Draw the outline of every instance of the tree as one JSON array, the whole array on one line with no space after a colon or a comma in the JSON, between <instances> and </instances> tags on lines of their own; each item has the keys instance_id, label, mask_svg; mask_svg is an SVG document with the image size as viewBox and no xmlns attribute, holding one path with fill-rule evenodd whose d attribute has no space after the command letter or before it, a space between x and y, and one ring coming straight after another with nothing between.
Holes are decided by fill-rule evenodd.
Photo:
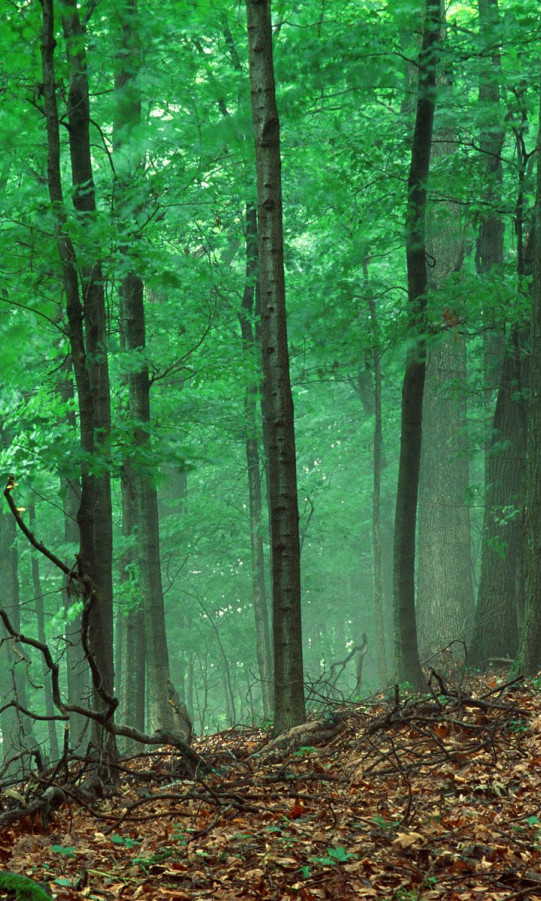
<instances>
[{"instance_id":1,"label":"tree","mask_svg":"<svg viewBox=\"0 0 541 901\"><path fill-rule=\"evenodd\" d=\"M146 356L146 325L143 280L132 261L139 236L132 220L134 186L142 172L141 162L129 148L130 135L141 121L141 100L135 77L141 62L141 52L139 46L137 8L135 0L131 0L121 12L121 45L115 83L118 104L115 122L115 149L118 215L124 232L119 248L119 266L123 272L120 287L120 315L123 343L132 361L127 378L129 390L129 420L134 433L130 445L133 458L123 472L125 479L133 483L125 488L133 492L137 538L138 579L142 602L145 639L146 686L148 713L151 728L169 731L183 724L174 722L172 705L168 696L168 682L170 678L169 656L161 574L158 498L155 475L148 461L152 458L150 395L151 384ZM191 724L187 718L182 732L184 739L191 733Z\"/></svg>"},{"instance_id":2,"label":"tree","mask_svg":"<svg viewBox=\"0 0 541 901\"><path fill-rule=\"evenodd\" d=\"M426 219L427 187L436 95L436 72L440 27L440 0L426 0L423 44L419 59L419 87L408 186L408 199L406 229L406 243L409 305L410 309L410 346L408 351L403 385L400 454L395 521L394 548L394 584L396 661L399 680L410 682L416 688L423 688L424 682L419 659L415 607L415 541L422 427L422 410L426 365L426 304L427 300Z\"/></svg>"},{"instance_id":3,"label":"tree","mask_svg":"<svg viewBox=\"0 0 541 901\"><path fill-rule=\"evenodd\" d=\"M290 383L286 315L286 302L284 269L279 116L276 104L273 61L271 12L269 0L246 0L248 34L250 81L256 157L259 254L259 287L261 298L261 346L263 358L263 388L268 434L271 554L273 602L274 674L275 686L274 709L274 733L278 734L305 720L302 647L300 553L293 402Z\"/></svg>"},{"instance_id":4,"label":"tree","mask_svg":"<svg viewBox=\"0 0 541 901\"><path fill-rule=\"evenodd\" d=\"M427 218L427 250L430 263L428 283L431 299L431 319L441 331L429 344L423 402L423 430L419 490L417 589L417 614L421 657L426 660L444 649L452 671L464 665L466 658L466 643L473 625L474 599L470 514L467 500L469 491L468 440L466 408L466 342L458 324L464 317L464 309L458 307L457 274L461 272L464 261L464 237L459 204L439 199L445 191L438 185L457 151L456 125L450 121L452 114L439 100L439 108L446 125L439 124L437 112L432 145L432 195L436 194ZM454 108L453 90L440 75L438 88L441 102L447 95ZM437 657L430 662L437 668L444 661ZM441 307L448 297L449 306Z\"/></svg>"},{"instance_id":5,"label":"tree","mask_svg":"<svg viewBox=\"0 0 541 901\"><path fill-rule=\"evenodd\" d=\"M496 402L491 421L487 426L485 468L485 499L481 554L481 565L475 622L470 649L470 661L476 665L483 665L492 657L515 657L518 648L519 614L523 606L523 560L521 507L523 501L526 436L526 413L523 395L524 368L521 359L522 323L511 321L507 336L500 324L488 329L484 337L485 373L489 398L497 385ZM480 147L484 155L486 211L481 218L476 251L477 270L487 280L501 279L504 265L504 226L500 211L503 179L502 154L505 138L500 86L503 78L499 38L502 28L497 0L482 0L479 4L479 25L484 47L492 50L481 71L479 98L483 112ZM516 142L519 184L524 180L526 163L523 139L527 116L522 110L519 118L520 139ZM517 222L518 240L522 246L523 222ZM518 265L524 259L521 245L517 255ZM491 307L487 302L485 315L490 323ZM519 285L524 286L524 271L519 271ZM523 208L520 198L517 203L517 214Z\"/></svg>"},{"instance_id":6,"label":"tree","mask_svg":"<svg viewBox=\"0 0 541 901\"><path fill-rule=\"evenodd\" d=\"M539 549L539 537L541 533L541 126L537 138L537 175L535 211L531 327L530 339L531 345L529 377L526 472L525 544L526 597L523 626L521 631L519 652L516 669L530 675L537 673L541 664L541 557Z\"/></svg>"},{"instance_id":7,"label":"tree","mask_svg":"<svg viewBox=\"0 0 541 901\"><path fill-rule=\"evenodd\" d=\"M250 532L252 571L252 592L254 609L258 666L262 687L263 711L265 718L271 717L273 700L272 683L272 665L265 574L265 563L263 537L261 472L257 420L257 402L259 391L257 380L253 376L245 390L246 436L245 440L250 512ZM239 318L243 343L243 352L251 363L255 351L262 357L253 322L256 313L254 300L256 293L258 248L257 233L257 213L254 204L246 204L246 279ZM261 366L256 366L258 376Z\"/></svg>"},{"instance_id":8,"label":"tree","mask_svg":"<svg viewBox=\"0 0 541 901\"><path fill-rule=\"evenodd\" d=\"M75 220L87 242L79 257L68 228L68 216L63 197L60 133L57 99L58 83L55 72L56 34L54 16L54 0L44 0L42 7L43 29L41 46L44 108L47 132L47 182L54 220L57 249L62 269L71 353L77 388L81 441L83 453L80 505L77 516L80 533L79 565L96 590L91 612L91 639L105 695L113 696L112 517L110 475L106 457L111 423L104 284L101 262L94 256L88 236L96 211L90 136L90 107L84 32L76 2L69 0L62 8L62 21L69 81L67 103L70 154ZM106 753L115 756L115 745L109 732L99 739L106 742ZM98 708L103 707L103 698L97 691L95 701ZM101 453L99 463L95 456Z\"/></svg>"}]
</instances>

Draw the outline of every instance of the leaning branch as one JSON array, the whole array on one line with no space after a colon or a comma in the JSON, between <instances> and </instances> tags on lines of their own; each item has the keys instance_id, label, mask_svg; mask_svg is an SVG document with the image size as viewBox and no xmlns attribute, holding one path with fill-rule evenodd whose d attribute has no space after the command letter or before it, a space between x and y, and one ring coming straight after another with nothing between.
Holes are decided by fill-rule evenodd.
<instances>
[{"instance_id":1,"label":"leaning branch","mask_svg":"<svg viewBox=\"0 0 541 901\"><path fill-rule=\"evenodd\" d=\"M208 768L204 760L175 732L157 732L150 734L142 732L130 726L116 724L113 720L113 715L118 705L118 699L108 693L103 686L103 681L89 643L89 618L92 605L98 602L97 591L92 581L83 570L82 562L79 557L75 566L70 568L37 539L24 523L11 494L16 486L15 478L10 477L4 491L4 495L19 527L31 544L65 574L83 599L83 606L81 630L81 644L90 669L94 688L106 705L103 711L97 711L81 705L64 703L61 696L59 681L59 666L54 660L47 644L17 631L13 626L6 611L0 607L0 618L6 630L14 641L32 647L41 653L51 675L53 701L61 716L53 719L67 720L70 713L76 713L101 724L104 729L112 735L126 737L147 745L158 745L169 744L181 752L191 775L195 775L196 771ZM22 713L35 718L31 712L15 704Z\"/></svg>"},{"instance_id":2,"label":"leaning branch","mask_svg":"<svg viewBox=\"0 0 541 901\"><path fill-rule=\"evenodd\" d=\"M195 776L196 772L209 769L206 761L189 746L180 735L174 732L158 731L152 734L143 732L129 725L117 724L113 721L112 716L118 704L118 700L102 692L104 699L109 698L107 708L101 712L76 704L67 704L62 701L59 684L59 665L54 661L47 645L14 629L6 611L0 607L0 617L9 635L16 641L34 648L40 651L51 674L53 702L62 715L53 719L67 720L69 713L76 713L99 723L110 734L132 739L146 745L171 745L181 752L190 775ZM37 717L14 701L13 704L19 711L35 719ZM96 677L100 681L99 672L94 662ZM87 645L85 645L85 654L89 654ZM39 717L39 719L51 719L51 717ZM90 664L91 656L87 658Z\"/></svg>"},{"instance_id":3,"label":"leaning branch","mask_svg":"<svg viewBox=\"0 0 541 901\"><path fill-rule=\"evenodd\" d=\"M32 545L35 548L58 567L63 573L69 577L73 577L73 570L70 568L39 541L35 537L25 524L15 503L12 496L12 491L17 485L14 478L10 477L3 493L17 524L25 536Z\"/></svg>"}]
</instances>

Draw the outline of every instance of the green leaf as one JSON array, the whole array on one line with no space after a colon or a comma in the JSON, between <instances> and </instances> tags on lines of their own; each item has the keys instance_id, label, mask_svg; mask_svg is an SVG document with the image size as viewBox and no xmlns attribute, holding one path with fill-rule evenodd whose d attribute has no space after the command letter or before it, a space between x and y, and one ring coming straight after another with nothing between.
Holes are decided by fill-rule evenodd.
<instances>
[{"instance_id":1,"label":"green leaf","mask_svg":"<svg viewBox=\"0 0 541 901\"><path fill-rule=\"evenodd\" d=\"M112 834L109 839L115 844L129 848L137 847L141 842L133 839L128 836L125 837L117 834Z\"/></svg>"},{"instance_id":2,"label":"green leaf","mask_svg":"<svg viewBox=\"0 0 541 901\"><path fill-rule=\"evenodd\" d=\"M71 858L75 858L76 854L75 847L68 846L52 845L50 850L54 852Z\"/></svg>"},{"instance_id":3,"label":"green leaf","mask_svg":"<svg viewBox=\"0 0 541 901\"><path fill-rule=\"evenodd\" d=\"M342 847L338 847L336 848L329 848L328 853L329 857L339 862L346 862L353 856Z\"/></svg>"}]
</instances>

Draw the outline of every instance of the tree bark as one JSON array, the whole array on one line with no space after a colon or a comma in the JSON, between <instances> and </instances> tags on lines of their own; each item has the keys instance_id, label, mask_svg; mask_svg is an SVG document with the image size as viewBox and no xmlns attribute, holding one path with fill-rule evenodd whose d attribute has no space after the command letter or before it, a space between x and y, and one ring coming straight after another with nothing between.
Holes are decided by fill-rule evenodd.
<instances>
[{"instance_id":1,"label":"tree bark","mask_svg":"<svg viewBox=\"0 0 541 901\"><path fill-rule=\"evenodd\" d=\"M426 253L426 202L436 94L436 74L440 24L440 0L426 0L423 44L419 59L419 87L408 186L408 202L406 226L406 245L411 341L407 356L402 395L401 437L395 523L393 575L395 615L395 653L398 679L420 689L425 687L418 652L415 606L415 541L419 474L422 434L422 410L426 363L426 349L425 345L427 276Z\"/></svg>"},{"instance_id":2,"label":"tree bark","mask_svg":"<svg viewBox=\"0 0 541 901\"><path fill-rule=\"evenodd\" d=\"M265 562L263 538L261 472L257 423L258 379L254 376L246 387L244 405L246 429L245 444L249 491L252 576L252 594L255 622L257 659L262 692L263 714L266 720L272 715L272 665L269 620L265 579ZM241 310L239 316L244 354L250 367L255 353L258 349L253 322L256 290L258 249L257 238L257 213L254 204L248 204L246 210L246 276Z\"/></svg>"},{"instance_id":3,"label":"tree bark","mask_svg":"<svg viewBox=\"0 0 541 901\"><path fill-rule=\"evenodd\" d=\"M146 672L144 619L140 595L140 588L137 570L137 554L135 542L136 514L133 481L129 464L125 461L121 474L122 514L122 532L127 545L120 559L120 581L123 588L123 598L127 595L126 609L120 608L117 619L117 641L119 648L120 664L117 668L117 679L120 714L123 720L143 732L145 727L145 680ZM137 752L137 744L131 740L127 740L124 746L125 753Z\"/></svg>"},{"instance_id":4,"label":"tree bark","mask_svg":"<svg viewBox=\"0 0 541 901\"><path fill-rule=\"evenodd\" d=\"M472 564L470 511L467 502L469 479L466 404L466 347L458 326L460 311L453 310L454 287L447 286L446 300L452 306L433 311L434 320L439 317L442 324L442 333L431 342L428 356L423 403L423 436L419 487L417 612L420 650L423 659L431 658L431 665L453 675L464 665L466 658L466 641L470 638L475 608ZM428 283L429 291L443 292L449 280L461 270L464 256L464 241L458 204L449 201L435 203L427 218L427 248L432 261ZM456 136L454 127L447 125L435 129L432 152L433 166L444 165L456 151ZM440 79L440 91L446 91L445 82ZM445 649L445 655L433 657Z\"/></svg>"},{"instance_id":5,"label":"tree bark","mask_svg":"<svg viewBox=\"0 0 541 901\"><path fill-rule=\"evenodd\" d=\"M512 335L505 353L493 422L493 429L486 455L485 506L480 580L474 630L470 650L470 659L473 665L484 666L491 657L515 657L518 649L518 632L519 612L523 605L523 517L526 434L526 411L523 397L523 379L519 345Z\"/></svg>"},{"instance_id":6,"label":"tree bark","mask_svg":"<svg viewBox=\"0 0 541 901\"><path fill-rule=\"evenodd\" d=\"M10 515L0 513L0 558L3 562L2 573L2 595L3 605L18 627L20 617L17 554L14 547L15 525ZM22 719L15 705L2 710L0 714L0 727L2 735L2 778L22 779L24 766L20 754L28 748ZM16 664L23 661L22 653L15 653L15 644L9 638L4 626L0 623L0 708L11 702L24 703L24 698L19 697L18 685L20 677L16 672Z\"/></svg>"},{"instance_id":7,"label":"tree bark","mask_svg":"<svg viewBox=\"0 0 541 901\"><path fill-rule=\"evenodd\" d=\"M284 271L280 139L280 130L275 91L270 0L246 0L251 98L255 141L259 243L259 283L261 295L261 333L264 379L263 384L269 443L270 521L272 556L274 668L275 688L274 713L274 733L278 734L305 720L302 646L300 552L293 401L291 392L287 335L285 279Z\"/></svg>"},{"instance_id":8,"label":"tree bark","mask_svg":"<svg viewBox=\"0 0 541 901\"><path fill-rule=\"evenodd\" d=\"M431 658L431 665L438 669L445 664L446 675L456 672L466 662L466 643L470 638L474 615L474 598L470 519L467 497L469 482L466 429L465 391L466 349L462 338L454 327L436 347L432 348L427 369L423 410L423 442L419 491L418 566L418 590L417 609L419 629L419 645L422 659ZM445 656L432 658L447 649Z\"/></svg>"},{"instance_id":9,"label":"tree bark","mask_svg":"<svg viewBox=\"0 0 541 901\"><path fill-rule=\"evenodd\" d=\"M54 720L55 711L51 684L48 669L44 661L42 662L43 685L46 715L50 718L47 725L48 729L50 756L53 761L58 761L60 756L56 724ZM46 644L44 603L39 564L39 560L34 551L31 557L32 580L36 610L37 630L38 640ZM35 533L35 508L33 504L29 510L30 527Z\"/></svg>"},{"instance_id":10,"label":"tree bark","mask_svg":"<svg viewBox=\"0 0 541 901\"><path fill-rule=\"evenodd\" d=\"M387 660L385 632L383 573L383 559L381 501L381 485L384 462L383 448L382 385L380 336L376 304L370 286L368 275L368 263L366 258L363 262L363 271L368 300L370 334L372 345L374 434L373 432L373 472L372 517L373 565L374 599L374 614L376 637L376 647L378 663L378 675L380 687L386 686L388 682Z\"/></svg>"},{"instance_id":11,"label":"tree bark","mask_svg":"<svg viewBox=\"0 0 541 901\"><path fill-rule=\"evenodd\" d=\"M528 675L538 673L541 663L541 126L537 138L537 180L534 219L534 241L531 326L530 343L528 417L527 432L525 532L525 575L526 591L523 626L521 632L517 669Z\"/></svg>"},{"instance_id":12,"label":"tree bark","mask_svg":"<svg viewBox=\"0 0 541 901\"><path fill-rule=\"evenodd\" d=\"M70 579L64 576L62 592L65 618L66 668L68 704L80 706L87 703L90 691L90 676L81 641L82 616L78 609L81 599L73 597L70 592ZM77 515L80 504L80 488L79 477L69 471L60 474L60 482L64 523L64 542L69 546L77 547L80 539ZM71 367L69 357L60 376L57 389L67 409L66 424L75 432L77 428L77 419L71 402L76 398L73 383L69 375ZM88 721L78 713L69 713L70 745L75 750L79 749L88 726Z\"/></svg>"},{"instance_id":13,"label":"tree bark","mask_svg":"<svg viewBox=\"0 0 541 901\"><path fill-rule=\"evenodd\" d=\"M119 249L128 270L121 283L121 325L125 347L133 356L128 375L130 420L133 424L133 458L130 462L129 472L135 503L139 584L142 601L145 641L147 707L150 728L171 731L175 726L172 707L169 701L167 686L170 678L168 646L161 571L158 498L153 467L149 465L152 451L149 371L145 356L146 330L143 280L131 265L129 249L126 244ZM125 139L129 140L129 131L141 121L141 101L134 79L141 53L138 45L136 0L131 0L121 13L122 43L120 62L115 81L118 102L114 133L117 181L117 204L123 226L131 235L132 242L137 240L137 234L129 225L133 210L123 216L126 191L130 191L141 167L138 156L125 152ZM191 722L186 722L183 737L191 736Z\"/></svg>"},{"instance_id":14,"label":"tree bark","mask_svg":"<svg viewBox=\"0 0 541 901\"><path fill-rule=\"evenodd\" d=\"M54 0L43 0L42 62L43 88L47 133L47 172L50 201L55 215L55 235L62 271L68 322L68 331L77 390L81 443L83 454L80 504L77 517L80 536L79 566L97 590L97 601L91 605L90 638L103 689L110 696L113 691L112 534L111 496L107 446L110 435L110 406L106 332L106 315L102 269L89 240L83 250L84 264L78 263L76 250L66 228L67 214L64 204L61 174L61 161L54 53L55 49ZM94 217L96 207L90 139L90 114L84 31L80 21L76 0L67 0L62 9L62 23L66 49L69 87L67 103L71 167L75 213L82 232ZM114 757L117 751L112 733L96 729L95 739L105 756ZM106 709L99 693L95 691L94 702L97 709Z\"/></svg>"}]
</instances>

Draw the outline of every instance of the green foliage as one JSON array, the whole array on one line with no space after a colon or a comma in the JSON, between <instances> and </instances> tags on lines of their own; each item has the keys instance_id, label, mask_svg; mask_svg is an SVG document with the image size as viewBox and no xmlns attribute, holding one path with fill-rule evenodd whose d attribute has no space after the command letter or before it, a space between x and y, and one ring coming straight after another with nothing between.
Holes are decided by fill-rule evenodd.
<instances>
[{"instance_id":1,"label":"green foliage","mask_svg":"<svg viewBox=\"0 0 541 901\"><path fill-rule=\"evenodd\" d=\"M346 863L354 856L348 852L343 847L340 846L336 847L329 847L325 855L321 857L312 857L313 862L322 866L330 866L335 865L338 863Z\"/></svg>"},{"instance_id":2,"label":"green foliage","mask_svg":"<svg viewBox=\"0 0 541 901\"><path fill-rule=\"evenodd\" d=\"M123 836L113 833L110 836L111 841L115 844L123 847L130 848L135 847L141 843L139 840L135 840L128 836Z\"/></svg>"},{"instance_id":3,"label":"green foliage","mask_svg":"<svg viewBox=\"0 0 541 901\"><path fill-rule=\"evenodd\" d=\"M0 890L13 891L16 901L49 901L51 896L44 888L29 878L19 874L2 872L0 875Z\"/></svg>"},{"instance_id":4,"label":"green foliage","mask_svg":"<svg viewBox=\"0 0 541 901\"><path fill-rule=\"evenodd\" d=\"M76 548L64 539L62 505L83 464L93 473L113 476L118 613L127 613L141 603L136 562L120 563L137 545L137 534L123 535L119 475L128 463L146 474L160 490L162 564L173 671L193 684L191 702L202 729L228 726L224 695L224 647L240 720L260 718L252 600L250 522L247 491L245 391L259 380L257 354L243 352L238 315L245 286L245 205L255 196L244 21L226 0L191 4L178 17L178 4L150 2L133 25L133 58L123 60L135 77L131 88L114 89L122 25L118 4L103 0L87 21L97 213L92 219L74 215L64 126L60 134L68 232L77 246L80 264L101 259L107 293L113 422L111 440L93 455L83 454L77 432L77 406L68 359L64 293L46 181L45 121L41 110L40 5L18 4L0 13L3 101L0 117L3 264L0 309L2 434L0 469L17 475L20 506L35 504L38 537L72 564ZM406 184L414 89L409 62L417 56L421 3L334 0L316 13L312 2L274 4L276 77L281 120L289 330L298 463L306 670L316 680L364 631L370 632L364 684L377 689L373 623L372 489L374 352L382 365L384 450L382 498L386 624L390 631L391 531L396 480L402 364L409 343L404 247ZM528 323L528 275L517 290L515 223L518 191L522 191L526 232L532 217L533 168L518 166L516 131L532 154L537 126L538 10L531 1L509 0L485 48L474 3L460 2L449 7L437 128L453 130L457 144L451 158L433 157L430 209L437 212L451 200L459 207L465 254L463 265L429 298L429 350L443 340L442 311L453 310L469 350L469 383L448 385L448 394L468 393L468 454L472 464L470 505L481 510L487 412L484 361L486 332ZM507 248L502 269L490 277L478 272L474 253L479 224L486 212L486 172L478 134L486 129L505 128L501 214ZM122 341L119 284L133 270L145 281L146 349L127 352ZM127 379L145 364L152 380L149 444L136 443L141 423L127 419ZM46 589L46 633L58 656L64 652L59 573L40 560ZM479 100L479 83L494 45L501 50L503 80L498 110ZM59 32L56 57L59 115L65 118L66 48ZM21 598L34 598L29 559L21 556ZM141 98L141 122L130 119L131 89ZM33 611L23 604L22 627L34 629ZM503 528L517 513L511 506L498 512ZM489 539L496 553L506 554L504 535ZM346 696L355 684L346 672L339 686ZM77 602L67 611L68 622L81 608ZM446 216L434 218L445 234ZM264 518L266 565L270 554Z\"/></svg>"},{"instance_id":5,"label":"green foliage","mask_svg":"<svg viewBox=\"0 0 541 901\"><path fill-rule=\"evenodd\" d=\"M76 854L76 850L75 847L70 846L56 845L51 846L51 851L58 854L66 857L75 858Z\"/></svg>"}]
</instances>

